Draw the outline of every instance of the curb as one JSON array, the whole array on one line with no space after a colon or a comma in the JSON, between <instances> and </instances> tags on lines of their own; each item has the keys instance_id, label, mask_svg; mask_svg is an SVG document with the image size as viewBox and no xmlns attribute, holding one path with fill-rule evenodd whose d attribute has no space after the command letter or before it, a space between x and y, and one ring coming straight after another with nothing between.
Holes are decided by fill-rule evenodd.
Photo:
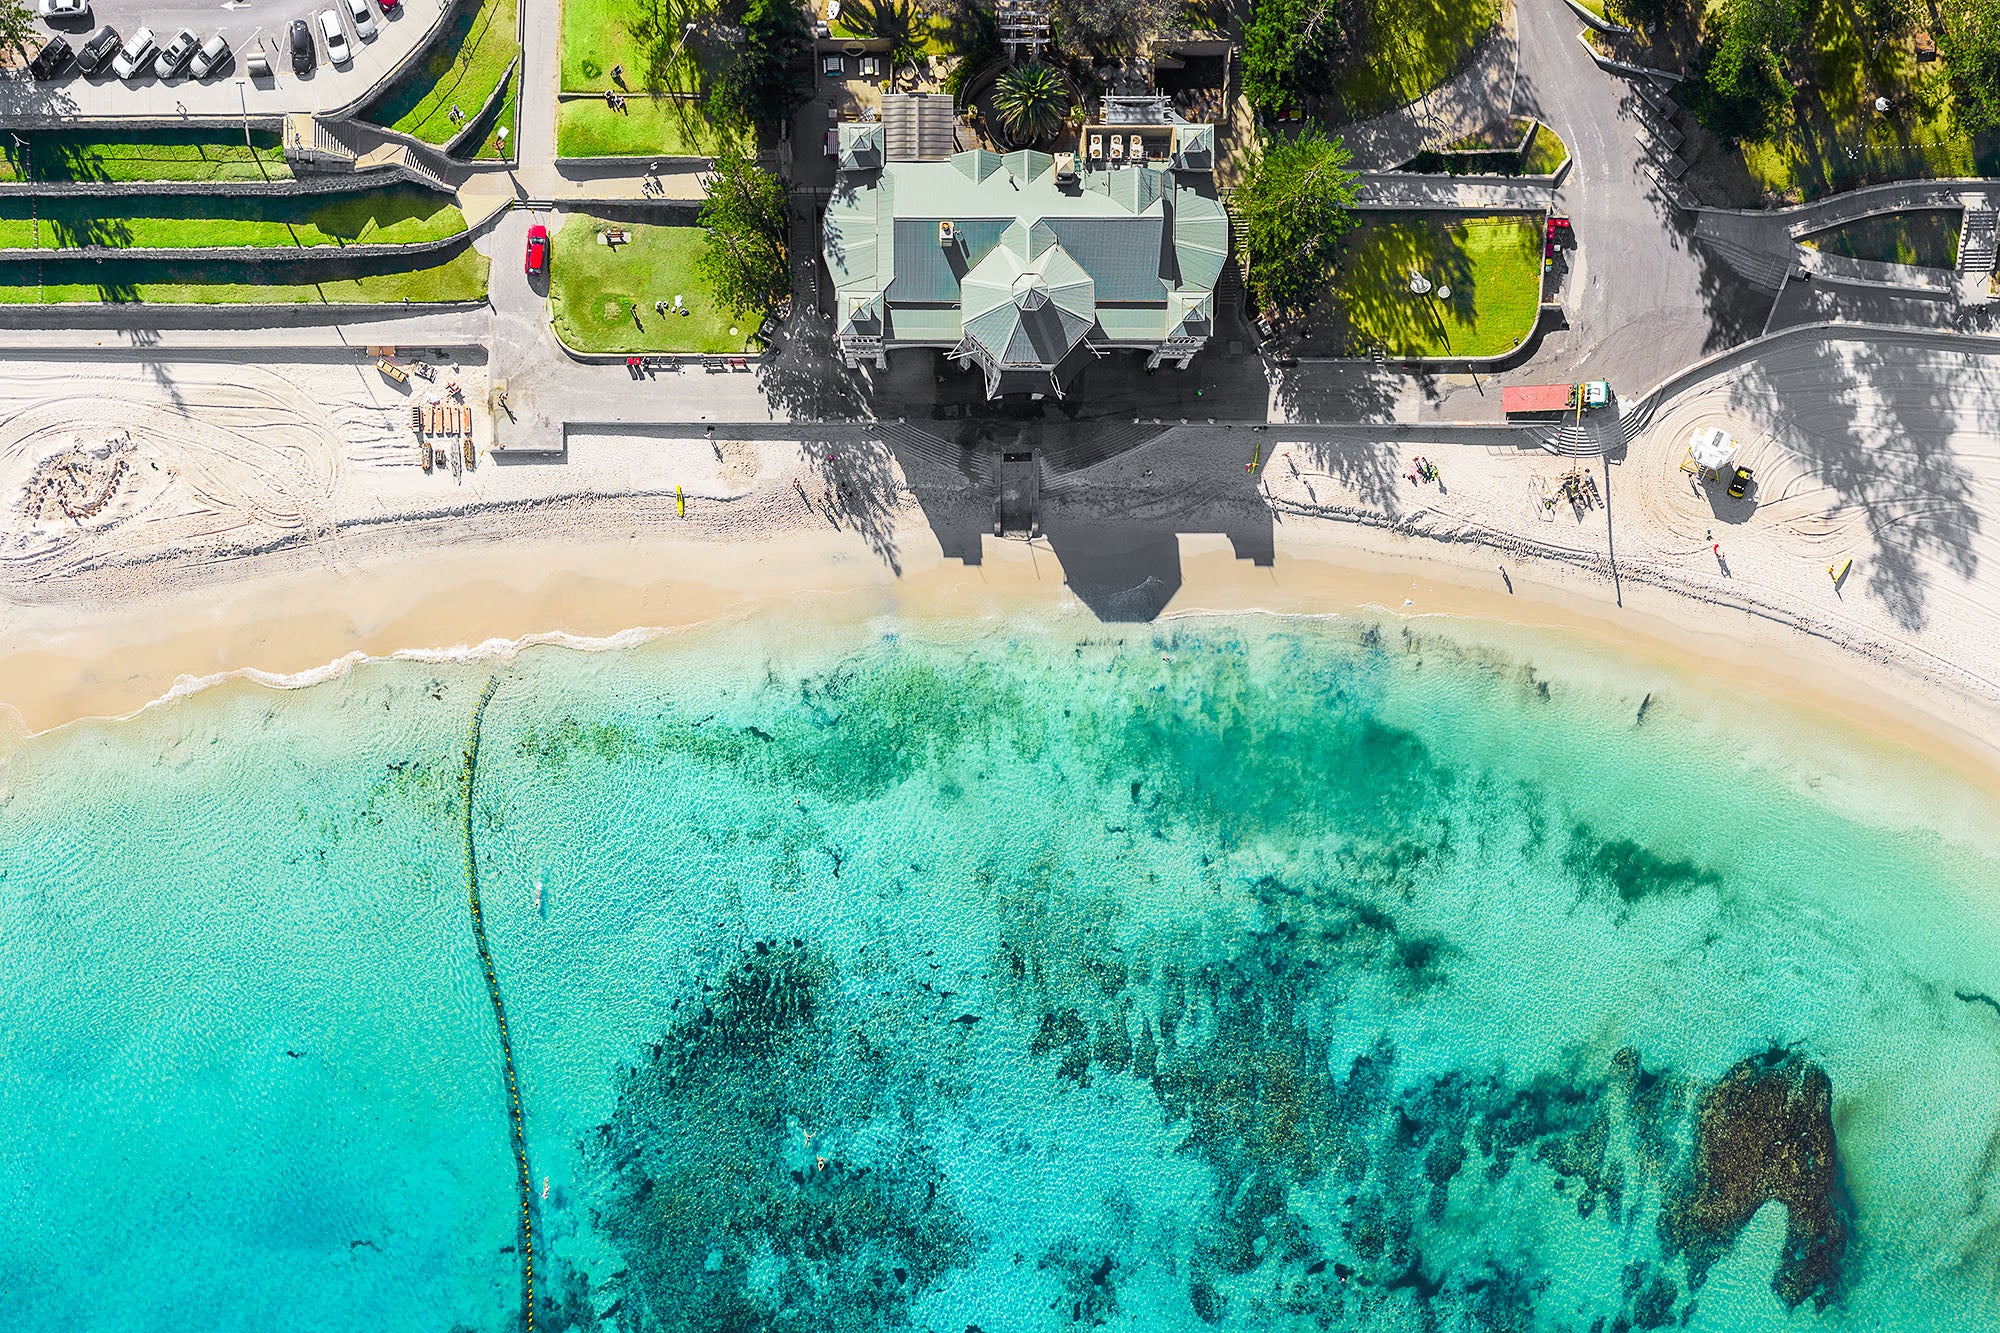
<instances>
[{"instance_id":1,"label":"curb","mask_svg":"<svg viewBox=\"0 0 2000 1333\"><path fill-rule=\"evenodd\" d=\"M1568 7L1577 14L1579 18L1598 31L1613 35L1628 36L1633 34L1633 29L1613 22L1590 11L1576 0L1564 0Z\"/></svg>"},{"instance_id":2,"label":"curb","mask_svg":"<svg viewBox=\"0 0 2000 1333\"><path fill-rule=\"evenodd\" d=\"M1583 32L1578 32L1577 39L1593 60L1601 67L1609 71L1629 76L1663 80L1674 85L1684 82L1684 76L1672 72L1632 64L1602 55L1589 42Z\"/></svg>"}]
</instances>

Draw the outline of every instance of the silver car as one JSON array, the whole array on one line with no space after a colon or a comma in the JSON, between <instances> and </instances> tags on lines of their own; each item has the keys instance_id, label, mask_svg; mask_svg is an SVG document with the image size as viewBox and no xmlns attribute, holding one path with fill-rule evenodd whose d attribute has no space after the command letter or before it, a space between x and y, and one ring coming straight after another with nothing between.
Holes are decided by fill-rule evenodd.
<instances>
[{"instance_id":1,"label":"silver car","mask_svg":"<svg viewBox=\"0 0 2000 1333\"><path fill-rule=\"evenodd\" d=\"M373 40L378 33L367 0L345 0L347 10L352 20L356 35L364 42Z\"/></svg>"},{"instance_id":2,"label":"silver car","mask_svg":"<svg viewBox=\"0 0 2000 1333\"><path fill-rule=\"evenodd\" d=\"M89 0L38 0L37 11L41 17L51 20L87 20L91 14Z\"/></svg>"},{"instance_id":3,"label":"silver car","mask_svg":"<svg viewBox=\"0 0 2000 1333\"><path fill-rule=\"evenodd\" d=\"M197 80L205 80L212 73L226 66L231 57L231 47L218 32L205 42L190 64L190 75Z\"/></svg>"}]
</instances>

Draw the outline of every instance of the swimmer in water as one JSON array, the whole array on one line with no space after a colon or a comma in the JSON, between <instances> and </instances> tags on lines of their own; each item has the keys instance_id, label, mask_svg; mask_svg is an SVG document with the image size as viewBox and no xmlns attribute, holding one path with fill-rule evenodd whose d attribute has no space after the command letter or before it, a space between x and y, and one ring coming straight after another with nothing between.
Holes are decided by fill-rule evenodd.
<instances>
[{"instance_id":1,"label":"swimmer in water","mask_svg":"<svg viewBox=\"0 0 2000 1333\"><path fill-rule=\"evenodd\" d=\"M548 1195L550 1186L549 1181L549 1177L545 1176L541 1194L542 1199L546 1200Z\"/></svg>"}]
</instances>

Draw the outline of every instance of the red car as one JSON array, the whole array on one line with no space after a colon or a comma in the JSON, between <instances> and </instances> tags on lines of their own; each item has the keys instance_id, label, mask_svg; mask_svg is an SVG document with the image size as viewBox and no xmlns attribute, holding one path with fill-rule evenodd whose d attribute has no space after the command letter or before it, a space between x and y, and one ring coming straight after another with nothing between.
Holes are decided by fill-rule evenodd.
<instances>
[{"instance_id":1,"label":"red car","mask_svg":"<svg viewBox=\"0 0 2000 1333\"><path fill-rule=\"evenodd\" d=\"M546 272L548 264L549 250L549 237L545 226L537 224L530 228L526 244L525 272L529 275L533 275Z\"/></svg>"}]
</instances>

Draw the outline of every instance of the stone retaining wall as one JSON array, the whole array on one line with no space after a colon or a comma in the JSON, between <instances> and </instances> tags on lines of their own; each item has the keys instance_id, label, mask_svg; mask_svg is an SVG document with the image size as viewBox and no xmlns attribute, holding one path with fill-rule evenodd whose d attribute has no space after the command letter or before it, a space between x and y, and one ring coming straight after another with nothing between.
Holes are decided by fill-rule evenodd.
<instances>
[{"instance_id":1,"label":"stone retaining wall","mask_svg":"<svg viewBox=\"0 0 2000 1333\"><path fill-rule=\"evenodd\" d=\"M75 196L109 198L124 196L285 197L354 193L406 183L435 188L433 183L394 165L356 173L320 173L269 180L215 182L187 181L129 182L70 181L62 182L0 182L0 196L21 195L44 197Z\"/></svg>"}]
</instances>

